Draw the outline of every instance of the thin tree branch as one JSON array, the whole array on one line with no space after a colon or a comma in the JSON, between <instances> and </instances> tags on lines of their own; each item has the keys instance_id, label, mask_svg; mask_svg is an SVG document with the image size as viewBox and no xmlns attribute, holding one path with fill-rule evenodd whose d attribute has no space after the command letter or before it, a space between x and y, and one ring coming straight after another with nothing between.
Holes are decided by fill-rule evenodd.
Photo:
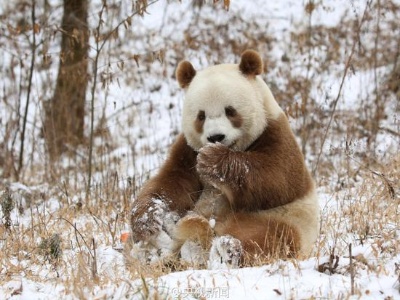
<instances>
[{"instance_id":1,"label":"thin tree branch","mask_svg":"<svg viewBox=\"0 0 400 300\"><path fill-rule=\"evenodd\" d=\"M328 133L330 129L334 114L335 114L337 105L340 98L341 94L347 74L351 64L353 55L354 55L356 46L358 43L362 25L366 19L368 7L371 5L372 0L369 0L366 4L363 14L362 18L357 29L357 33L358 39L355 39L352 46L351 51L345 65L344 71L337 96L333 104L333 109L326 129L323 137L319 153L318 152L317 160L313 169L313 174L315 175L317 169L319 164L320 158L322 154L324 145L326 141Z\"/></svg>"},{"instance_id":2,"label":"thin tree branch","mask_svg":"<svg viewBox=\"0 0 400 300\"><path fill-rule=\"evenodd\" d=\"M23 163L24 145L26 128L27 118L30 99L31 90L32 86L32 81L34 69L35 59L36 46L35 17L35 9L36 1L32 0L32 5L31 16L33 36L32 52L32 56L30 68L30 72L29 76L26 103L23 122L23 126L21 136L21 144L20 148L18 168L17 175L17 181L19 178Z\"/></svg>"},{"instance_id":3,"label":"thin tree branch","mask_svg":"<svg viewBox=\"0 0 400 300\"><path fill-rule=\"evenodd\" d=\"M118 29L121 25L125 24L126 20L140 13L136 11L129 16L123 20L112 30L103 38L102 42L101 44L99 40L100 36L100 29L102 22L102 16L104 11L107 5L103 3L101 10L99 14L99 21L96 30L96 54L94 62L94 73L93 82L91 90L91 108L90 131L89 151L88 166L88 182L86 192L86 200L88 199L91 185L92 170L93 150L94 124L94 110L95 94L95 90L97 85L97 81L98 75L97 76L99 58L102 50L108 40ZM160 0L155 0L147 4L146 8L155 3Z\"/></svg>"}]
</instances>

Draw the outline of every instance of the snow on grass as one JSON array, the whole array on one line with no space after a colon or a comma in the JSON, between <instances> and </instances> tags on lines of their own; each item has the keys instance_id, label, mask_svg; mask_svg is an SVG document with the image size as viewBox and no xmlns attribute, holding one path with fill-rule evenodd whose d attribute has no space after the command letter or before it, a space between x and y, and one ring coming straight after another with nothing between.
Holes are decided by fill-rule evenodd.
<instances>
[{"instance_id":1,"label":"snow on grass","mask_svg":"<svg viewBox=\"0 0 400 300\"><path fill-rule=\"evenodd\" d=\"M92 299L108 298L117 299L145 299L159 297L163 299L197 299L201 298L214 299L297 299L321 298L332 299L349 297L349 292L351 288L351 281L348 271L349 259L344 259L339 266L346 275L338 274L331 275L315 271L318 261L314 258L299 262L289 262L279 261L267 266L216 271L202 270L190 270L168 274L155 279L143 279L131 280L119 277L113 278L113 273L105 270L104 275L109 277L110 281L117 280L118 284L106 285L91 292L82 290L82 295ZM356 291L355 298L370 299L399 299L395 277L388 275L394 271L394 259L382 267L386 270L378 274L371 274L367 267L358 269L356 276ZM73 299L77 296L65 294L61 280L52 280L42 283L22 278L18 280L9 281L3 288L1 296L5 299L13 294L20 295L19 299L52 299L60 297L64 299ZM106 257L110 265L115 256L112 249L108 248L99 250L101 260ZM319 262L324 259L320 258Z\"/></svg>"},{"instance_id":2,"label":"snow on grass","mask_svg":"<svg viewBox=\"0 0 400 300\"><path fill-rule=\"evenodd\" d=\"M400 261L399 191L395 182L395 199L388 192L388 184L383 177L372 173L368 168L356 170L349 157L367 151L366 139L360 139L347 146L347 140L329 139L322 153L333 156L331 173L324 175L327 184L319 189L321 212L321 234L311 257L301 260L278 261L262 266L223 270L200 270L190 267L170 273L171 269L134 265L127 268L121 249L120 234L129 230L129 217L124 212L130 211L131 197L149 175L154 173L165 158L169 146L179 131L183 95L173 77L176 65L170 63L183 58L191 60L196 67L204 67L216 61L232 62L238 58L230 53L225 57L213 56L208 44L194 48L181 50L174 48L174 43L184 41L184 33L182 29L193 23L197 12L187 3L160 1L148 9L148 14L141 19L135 19L135 30L119 32L124 36L123 42L117 41L102 55L100 72L107 71L113 74L115 80L104 88L98 87L96 91L96 123L104 116L107 134L96 137L95 171L91 199L85 200L84 184L87 180L85 170L77 171L74 167L84 163L87 149L77 148L78 158L64 157L60 165L65 172L61 180L54 185L44 184L29 187L20 183L9 184L15 206L11 212L12 225L10 231L0 226L0 299L145 299L150 298L185 299L292 299L325 298L400 299L399 286L399 272L395 267ZM309 54L292 53L298 49L290 49L290 33L297 28L305 28L309 21L301 1L258 1L231 1L230 12L218 11L206 6L201 13L215 18L218 25L231 24L232 16L241 16L245 19L253 19L266 34L274 37L272 48L260 43L257 47L264 50L266 55L283 68L293 68L289 71L295 76L307 76L305 64L300 62ZM311 16L312 25L336 26L345 13L360 20L366 1L321 1ZM357 70L346 77L338 108L353 114L352 107L360 105L359 101L374 90L374 74L369 70ZM321 74L308 75L324 82L324 86L311 89L311 94L326 112L338 93L345 60ZM153 63L150 67L143 63L137 64L128 56L165 48L166 61ZM35 73L35 96L51 97L51 86L42 91L39 86L55 76L57 63L48 70ZM35 103L29 115L31 133L27 145L27 153L31 152L40 127L39 104ZM49 249L43 249L43 241L56 234L60 235L62 255L56 258ZM192 27L199 35L204 31L223 47L225 41L220 38L218 29L203 24L204 28ZM381 134L378 139L380 151L394 154L393 137ZM399 157L394 157L392 163L380 172L389 178L398 178ZM46 165L43 144L36 145L33 158L37 165ZM235 26L229 37L244 43L246 34L256 34L240 31ZM272 71L264 76L270 82L281 84L280 73ZM9 106L0 108L2 120L15 113ZM290 65L281 62L282 56L288 53L298 60ZM4 69L10 62L13 56L2 51ZM6 77L2 85L8 90L17 86ZM26 173L38 181L43 177L30 168ZM323 57L324 49L312 49L313 57ZM125 70L120 70L115 62L126 58ZM90 21L96 26L97 16L94 12ZM148 44L142 42L142 36L150 36ZM57 53L58 45L52 43L52 53ZM349 244L352 244L352 264L349 255ZM99 6L98 2L93 4L93 12ZM315 157L307 157L307 161L314 161ZM51 17L58 20L60 15ZM350 49L340 49L345 53Z\"/></svg>"},{"instance_id":3,"label":"snow on grass","mask_svg":"<svg viewBox=\"0 0 400 300\"><path fill-rule=\"evenodd\" d=\"M349 297L352 285L355 291L355 296L367 299L395 299L400 298L395 264L400 262L397 216L386 209L386 204L381 202L379 210L368 209L370 198L355 200L348 198L351 192L346 191L333 195L320 192L322 215L322 224L321 235L314 249L316 256L303 260L276 261L264 266L235 269L213 270L202 270L192 269L168 274L156 273L139 278L144 275L130 273L124 262L123 254L117 250L121 248L118 238L123 229L117 231L114 242L111 236L111 229L101 220L108 220L105 216L77 212L73 207L61 212L54 199L37 205L34 214L25 214L19 224L15 224L11 234L15 238L20 241L17 246L8 240L2 240L2 246L8 258L2 257L4 267L1 271L2 285L0 292L0 299L52 299L56 298L71 299L81 298L98 299L143 299L158 297L169 299L197 299L203 296L212 299L274 298L281 299L303 299L320 297L330 299ZM34 226L44 226L42 230L59 233L63 242L63 251L61 260L56 261L48 260L37 249L43 238L29 236L34 232L25 231L32 222ZM358 226L364 223L359 216L366 209L372 212L367 221L371 231L361 238ZM96 258L97 275L93 279L93 254ZM351 265L348 250L350 242L353 246L352 253L353 261ZM13 187L13 191L26 191L26 187L18 185ZM354 271L354 284L351 279L351 266ZM18 257L14 251L13 247L18 247ZM92 238L98 246L92 247ZM392 239L386 237L392 232ZM37 222L40 218L44 224ZM352 214L355 221L347 213ZM381 232L375 232L379 227Z\"/></svg>"}]
</instances>

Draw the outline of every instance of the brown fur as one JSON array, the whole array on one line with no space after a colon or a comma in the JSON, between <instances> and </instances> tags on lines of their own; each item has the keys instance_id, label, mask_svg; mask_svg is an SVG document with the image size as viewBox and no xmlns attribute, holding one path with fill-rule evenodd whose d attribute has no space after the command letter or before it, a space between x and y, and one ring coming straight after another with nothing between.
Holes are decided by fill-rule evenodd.
<instances>
[{"instance_id":1,"label":"brown fur","mask_svg":"<svg viewBox=\"0 0 400 300\"><path fill-rule=\"evenodd\" d=\"M217 221L221 220L225 220L226 216L233 211L233 210L227 198L224 193L219 190L211 187L206 187L203 191L198 201L197 201L193 210L196 213L203 216L208 219L213 218L217 220Z\"/></svg>"},{"instance_id":2,"label":"brown fur","mask_svg":"<svg viewBox=\"0 0 400 300\"><path fill-rule=\"evenodd\" d=\"M197 169L202 179L218 187L225 194L235 211L255 211L269 209L289 203L306 195L313 187L312 179L304 163L303 157L287 121L286 117L283 113L277 120L269 120L267 128L257 140L244 152L234 151L222 145L214 145L203 149L198 156Z\"/></svg>"},{"instance_id":3,"label":"brown fur","mask_svg":"<svg viewBox=\"0 0 400 300\"><path fill-rule=\"evenodd\" d=\"M234 128L239 128L242 126L243 122L243 117L232 107L230 106L225 109L227 118L228 118ZM194 127L197 133L201 134L203 132L203 128L205 121L206 116L204 111L199 111L196 119L194 122Z\"/></svg>"},{"instance_id":4,"label":"brown fur","mask_svg":"<svg viewBox=\"0 0 400 300\"><path fill-rule=\"evenodd\" d=\"M214 235L213 233L213 229L210 227L209 222L204 216L196 214L189 214L183 218L178 221L177 225L177 229L174 235L178 240L184 241L189 240L198 241L204 249L208 249L211 245L212 239Z\"/></svg>"},{"instance_id":5,"label":"brown fur","mask_svg":"<svg viewBox=\"0 0 400 300\"><path fill-rule=\"evenodd\" d=\"M247 50L242 53L239 68L244 75L249 76L255 76L261 74L263 70L263 64L261 59L259 55L256 51L251 50Z\"/></svg>"},{"instance_id":6,"label":"brown fur","mask_svg":"<svg viewBox=\"0 0 400 300\"><path fill-rule=\"evenodd\" d=\"M135 201L131 221L134 240L143 240L160 230L162 224L158 224L153 210L149 210L155 199L163 201L169 211L175 211L182 217L176 227L175 237L182 240L189 239L199 240L203 247L208 248L214 235L231 235L240 240L249 257L254 254L277 257L286 257L295 255L300 249L300 233L284 220L264 215L258 212L288 204L307 195L313 188L312 178L305 166L303 157L284 113L277 120L269 120L265 131L244 151L235 151L221 144L207 145L197 153L188 145L185 137L181 134L173 145L166 161L156 176L147 181ZM239 69L243 75L252 79L263 72L263 64L261 58L256 51L248 50L242 53ZM197 73L190 62L184 61L179 64L176 71L177 80L182 88L187 88ZM243 117L232 107L227 107L224 112L235 128L242 127ZM202 133L204 121L200 113L193 124L197 132ZM212 230L207 219L211 217L216 218L216 227ZM194 214L184 215L191 210L195 210Z\"/></svg>"},{"instance_id":7,"label":"brown fur","mask_svg":"<svg viewBox=\"0 0 400 300\"><path fill-rule=\"evenodd\" d=\"M273 258L284 258L295 257L300 248L300 236L297 230L282 220L278 220L273 218L266 218L255 213L238 213L229 215L224 223L217 223L215 231L218 236L226 235L230 235L240 240L246 255L248 260L251 256L260 255Z\"/></svg>"},{"instance_id":8,"label":"brown fur","mask_svg":"<svg viewBox=\"0 0 400 300\"><path fill-rule=\"evenodd\" d=\"M171 148L169 156L160 170L158 174L146 182L142 188L135 201L131 218L131 223L134 240L144 240L157 231L157 224L153 225L154 221L154 216L148 211L153 199L161 199L167 206L169 211L175 211L182 215L194 207L195 200L197 200L202 189L202 185L195 169L197 153L193 149L188 146L183 134L180 134ZM148 213L148 220L146 220L146 226L140 226L140 218L146 213Z\"/></svg>"},{"instance_id":9,"label":"brown fur","mask_svg":"<svg viewBox=\"0 0 400 300\"><path fill-rule=\"evenodd\" d=\"M239 128L242 126L243 122L243 118L233 107L229 106L230 107L225 108L225 112L227 117L230 121L233 127L238 128Z\"/></svg>"},{"instance_id":10,"label":"brown fur","mask_svg":"<svg viewBox=\"0 0 400 300\"><path fill-rule=\"evenodd\" d=\"M189 240L200 242L199 243L207 253L210 249L211 243L214 236L218 236L229 235L240 240L244 249L243 263L251 263L255 256L274 259L277 258L291 258L296 257L300 249L300 234L295 228L283 220L272 217L267 218L256 212L248 212L234 213L230 210L226 215L217 217L216 228L211 228L208 221L204 216L196 214L190 214L181 219L177 224L177 229L175 233L175 237L182 241Z\"/></svg>"},{"instance_id":11,"label":"brown fur","mask_svg":"<svg viewBox=\"0 0 400 300\"><path fill-rule=\"evenodd\" d=\"M184 61L180 63L179 64L176 71L176 76L181 88L184 88L188 87L192 80L195 76L196 75L196 71L190 62L186 61Z\"/></svg>"},{"instance_id":12,"label":"brown fur","mask_svg":"<svg viewBox=\"0 0 400 300\"><path fill-rule=\"evenodd\" d=\"M223 145L213 145L205 147L197 154L187 143L185 137L181 134L171 148L169 156L157 175L145 183L134 204L134 211L131 218L133 235L135 240L142 240L154 233L158 229L149 227L144 229L137 225L138 221L143 214L147 212L154 198L162 199L167 205L169 211L176 211L182 216L188 211L194 209L195 205L204 189L202 182L208 182L219 188L221 195L212 201L221 201L222 205L218 206L219 211L214 211L217 222L216 235L229 234L242 241L244 249L251 254L278 255L290 256L298 251L300 240L298 232L283 221L263 218L257 215L257 211L269 209L289 203L306 195L313 187L311 176L305 166L303 157L292 133L285 115L282 114L277 120L268 120L268 126L259 138L244 152L232 150ZM204 222L200 222L197 234L192 226L196 221L192 220L179 230L183 230L181 238L192 234L201 240L203 244L208 244L210 231ZM152 216L150 212L148 223L152 223Z\"/></svg>"},{"instance_id":13,"label":"brown fur","mask_svg":"<svg viewBox=\"0 0 400 300\"><path fill-rule=\"evenodd\" d=\"M203 111L199 111L196 120L194 122L194 126L197 133L201 134L203 132L203 128L205 120L205 112Z\"/></svg>"}]
</instances>

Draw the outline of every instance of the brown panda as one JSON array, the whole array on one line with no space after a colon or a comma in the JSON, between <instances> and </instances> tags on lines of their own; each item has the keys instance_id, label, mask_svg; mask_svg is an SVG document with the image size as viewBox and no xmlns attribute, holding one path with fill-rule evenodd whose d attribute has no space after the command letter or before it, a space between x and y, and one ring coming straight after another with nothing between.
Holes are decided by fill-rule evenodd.
<instances>
[{"instance_id":1,"label":"brown panda","mask_svg":"<svg viewBox=\"0 0 400 300\"><path fill-rule=\"evenodd\" d=\"M272 257L296 257L309 253L319 233L319 206L314 184L284 113L277 103L267 85L259 76L263 69L262 60L257 52L248 50L243 53L239 64L222 64L209 67L201 71L196 71L190 62L184 61L179 64L176 73L179 84L185 91L182 121L182 132L171 147L168 157L156 176L147 181L138 195L133 205L131 220L132 238L144 248L153 250L162 256L181 251L182 244L196 243L201 252L221 264L236 266L245 261L249 263L254 255ZM202 260L202 253L197 257Z\"/></svg>"}]
</instances>

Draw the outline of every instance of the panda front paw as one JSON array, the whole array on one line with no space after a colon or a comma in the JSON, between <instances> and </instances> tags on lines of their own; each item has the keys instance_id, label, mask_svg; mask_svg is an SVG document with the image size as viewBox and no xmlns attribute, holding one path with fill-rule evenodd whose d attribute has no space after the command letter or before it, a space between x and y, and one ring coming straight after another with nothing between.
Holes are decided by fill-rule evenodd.
<instances>
[{"instance_id":1,"label":"panda front paw","mask_svg":"<svg viewBox=\"0 0 400 300\"><path fill-rule=\"evenodd\" d=\"M180 218L177 212L170 211L164 201L160 199L153 198L144 205L139 205L132 210L131 225L131 236L128 245L126 247L128 256L134 259L137 259L143 263L155 263L173 256L176 251L177 245L176 241L172 237L176 224Z\"/></svg>"},{"instance_id":2,"label":"panda front paw","mask_svg":"<svg viewBox=\"0 0 400 300\"><path fill-rule=\"evenodd\" d=\"M229 156L231 150L226 146L217 142L216 144L208 144L201 148L197 157L197 171L200 176L207 181L212 183L216 183L224 182L229 171L227 166L226 161Z\"/></svg>"},{"instance_id":3,"label":"panda front paw","mask_svg":"<svg viewBox=\"0 0 400 300\"><path fill-rule=\"evenodd\" d=\"M168 210L166 204L160 199L153 198L145 205L139 205L133 208L132 212L131 221L131 228L133 241L137 242L142 241L148 241L152 237L159 234L162 230L165 216Z\"/></svg>"},{"instance_id":4,"label":"panda front paw","mask_svg":"<svg viewBox=\"0 0 400 300\"><path fill-rule=\"evenodd\" d=\"M243 254L243 250L241 242L237 239L229 235L228 235L215 238L212 244L210 252L209 267L210 269L233 268L239 268L241 260Z\"/></svg>"}]
</instances>

